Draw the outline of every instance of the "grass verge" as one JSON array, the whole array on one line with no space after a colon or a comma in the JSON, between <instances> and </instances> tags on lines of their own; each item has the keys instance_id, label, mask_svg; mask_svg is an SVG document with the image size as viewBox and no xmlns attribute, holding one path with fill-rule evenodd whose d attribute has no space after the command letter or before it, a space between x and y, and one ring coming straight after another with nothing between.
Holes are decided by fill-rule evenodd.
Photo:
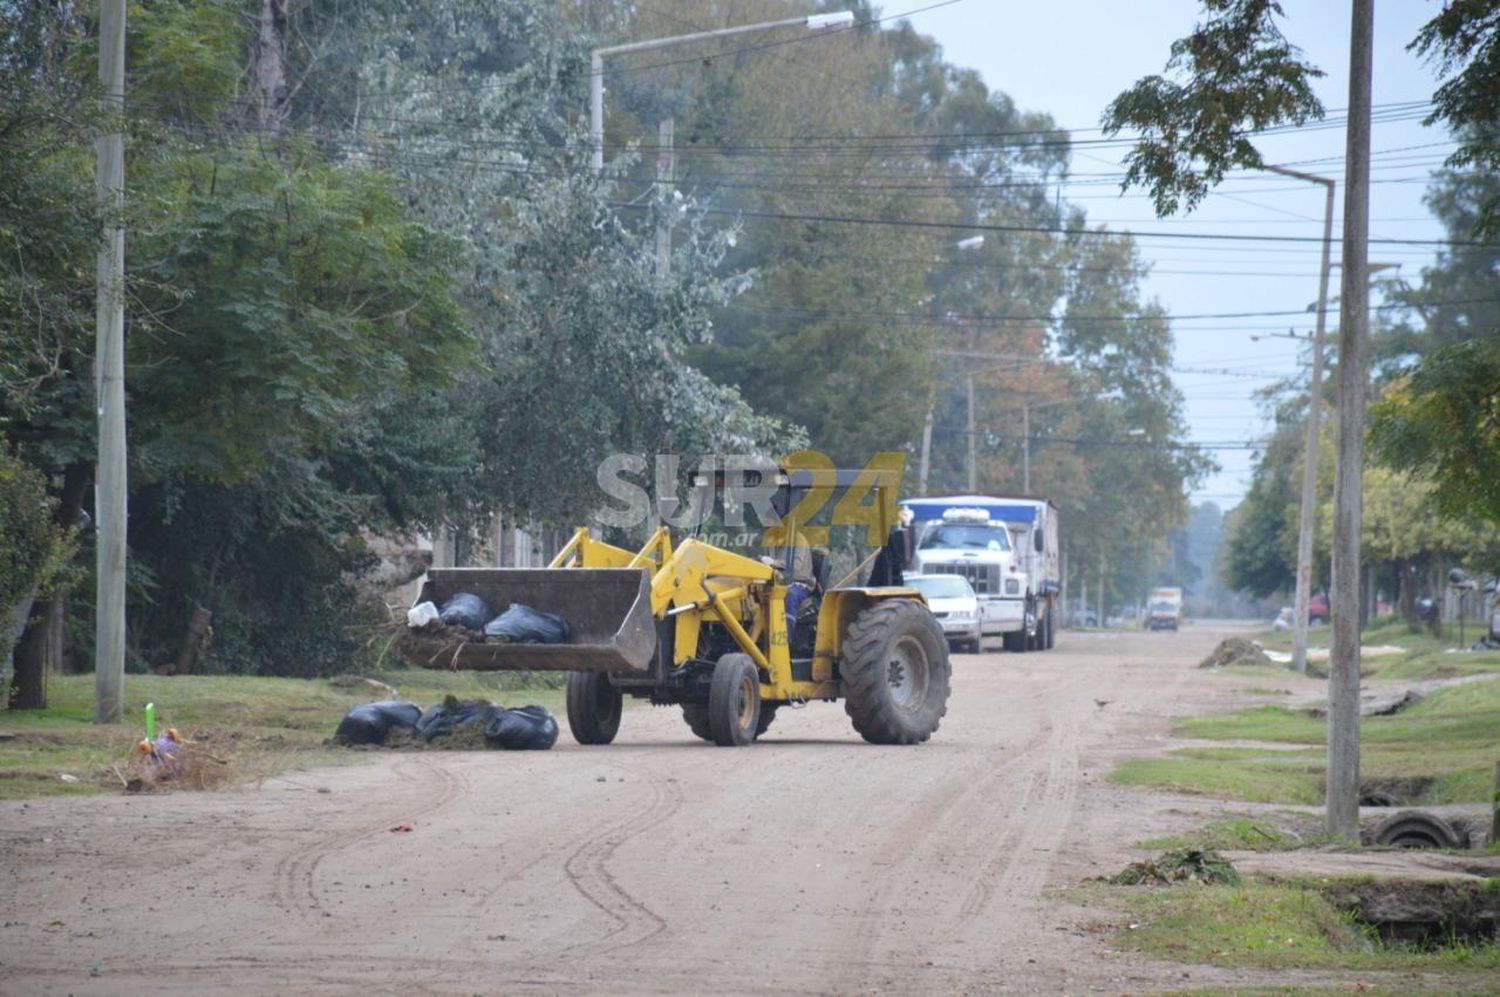
<instances>
[{"instance_id":1,"label":"grass verge","mask_svg":"<svg viewBox=\"0 0 1500 997\"><path fill-rule=\"evenodd\" d=\"M1404 621L1387 620L1364 630L1360 636L1364 646L1392 646L1405 648L1404 655L1370 656L1362 659L1362 672L1365 677L1394 680L1421 680L1500 671L1500 651L1456 651L1459 643L1456 625L1445 624L1444 637L1435 637L1426 629L1413 634ZM1287 652L1291 650L1291 632L1266 631L1256 638L1266 649ZM1315 627L1308 632L1311 646L1326 648L1331 640L1331 630L1327 627ZM1482 633L1481 625L1471 620L1465 630L1464 645L1472 644Z\"/></svg>"},{"instance_id":2,"label":"grass verge","mask_svg":"<svg viewBox=\"0 0 1500 997\"><path fill-rule=\"evenodd\" d=\"M254 781L294 769L345 762L356 756L346 750L323 746L342 716L352 705L380 697L369 691L341 689L324 680L221 676L128 676L126 684L125 725L92 725L93 675L54 677L49 681L49 709L0 712L0 729L14 736L0 741L0 799L94 793L122 788L114 769L132 759L134 743L143 736L141 716L146 702L156 703L159 727L173 727L221 762L225 782ZM563 690L527 684L523 675L414 670L383 671L376 677L396 687L400 697L427 706L450 694L463 698L482 698L506 705L541 704L559 715L563 710ZM77 783L61 779L64 774L76 777Z\"/></svg>"},{"instance_id":3,"label":"grass verge","mask_svg":"<svg viewBox=\"0 0 1500 997\"><path fill-rule=\"evenodd\" d=\"M1274 742L1278 747L1181 748L1165 758L1126 761L1111 776L1118 783L1267 803L1314 804L1321 802L1326 719L1272 704L1228 714L1178 720L1176 734L1198 740ZM1500 679L1441 689L1394 715L1363 718L1361 725L1361 775L1368 785L1421 785L1420 796L1405 802L1427 804L1484 802L1490 800L1500 719ZM1500 651L1446 656L1467 659L1476 668L1491 660L1490 670L1500 670ZM1401 672L1432 651L1417 651L1403 659L1371 659L1392 663L1380 667ZM1306 751L1285 750L1287 744L1308 746Z\"/></svg>"},{"instance_id":4,"label":"grass verge","mask_svg":"<svg viewBox=\"0 0 1500 997\"><path fill-rule=\"evenodd\" d=\"M1500 969L1500 949L1494 943L1454 941L1430 947L1382 942L1377 931L1327 899L1320 884L1251 882L1238 887L1189 885L1163 888L1089 887L1089 891L1099 891L1102 903L1121 911L1128 921L1113 939L1118 946L1179 962L1233 967L1292 968L1469 974L1491 974Z\"/></svg>"}]
</instances>

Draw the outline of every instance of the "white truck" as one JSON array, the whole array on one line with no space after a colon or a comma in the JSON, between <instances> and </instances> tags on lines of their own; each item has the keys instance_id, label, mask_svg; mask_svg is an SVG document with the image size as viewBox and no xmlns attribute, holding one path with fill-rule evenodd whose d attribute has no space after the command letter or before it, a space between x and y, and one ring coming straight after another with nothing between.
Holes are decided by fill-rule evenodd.
<instances>
[{"instance_id":1,"label":"white truck","mask_svg":"<svg viewBox=\"0 0 1500 997\"><path fill-rule=\"evenodd\" d=\"M1159 587L1151 590L1147 605L1145 628L1152 631L1163 629L1178 630L1182 622L1183 590L1179 587Z\"/></svg>"},{"instance_id":2,"label":"white truck","mask_svg":"<svg viewBox=\"0 0 1500 997\"><path fill-rule=\"evenodd\" d=\"M1058 510L1049 500L1027 496L960 495L910 499L900 503L909 515L916 538L911 572L919 574L957 574L967 579L980 599L982 633L986 636L1000 635L1007 651L1046 650L1053 646L1057 625L1061 580L1058 533Z\"/></svg>"}]
</instances>

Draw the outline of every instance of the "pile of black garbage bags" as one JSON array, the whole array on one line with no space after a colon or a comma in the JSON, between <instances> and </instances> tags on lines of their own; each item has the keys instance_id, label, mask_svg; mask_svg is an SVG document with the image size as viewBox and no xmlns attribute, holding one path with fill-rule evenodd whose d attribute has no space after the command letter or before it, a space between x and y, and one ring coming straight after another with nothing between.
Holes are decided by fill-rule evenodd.
<instances>
[{"instance_id":1,"label":"pile of black garbage bags","mask_svg":"<svg viewBox=\"0 0 1500 997\"><path fill-rule=\"evenodd\" d=\"M366 703L354 707L342 719L334 735L335 742L356 745L383 745L394 731L407 730L427 744L466 728L475 728L482 732L485 747L507 750L548 750L556 743L559 725L549 711L537 704L509 709L482 701L461 701L451 696L424 711L412 702L386 701Z\"/></svg>"},{"instance_id":2,"label":"pile of black garbage bags","mask_svg":"<svg viewBox=\"0 0 1500 997\"><path fill-rule=\"evenodd\" d=\"M521 603L514 603L497 615L482 597L470 592L457 592L440 607L425 601L408 612L408 627L421 629L436 623L482 633L486 639L519 644L552 644L567 643L571 637L567 620L558 614L541 611Z\"/></svg>"}]
</instances>

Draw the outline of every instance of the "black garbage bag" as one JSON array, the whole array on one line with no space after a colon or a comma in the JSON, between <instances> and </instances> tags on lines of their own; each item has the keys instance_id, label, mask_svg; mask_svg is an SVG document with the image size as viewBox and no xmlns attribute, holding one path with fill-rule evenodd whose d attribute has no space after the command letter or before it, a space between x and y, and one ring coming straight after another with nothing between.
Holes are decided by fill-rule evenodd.
<instances>
[{"instance_id":1,"label":"black garbage bag","mask_svg":"<svg viewBox=\"0 0 1500 997\"><path fill-rule=\"evenodd\" d=\"M489 607L482 598L472 593L458 591L440 607L440 621L446 625L463 627L475 631L482 630L493 614Z\"/></svg>"},{"instance_id":2,"label":"black garbage bag","mask_svg":"<svg viewBox=\"0 0 1500 997\"><path fill-rule=\"evenodd\" d=\"M507 750L546 750L551 748L558 738L559 728L553 716L539 704L512 709L500 709L485 723L484 736L487 744Z\"/></svg>"},{"instance_id":3,"label":"black garbage bag","mask_svg":"<svg viewBox=\"0 0 1500 997\"><path fill-rule=\"evenodd\" d=\"M421 708L414 703L398 701L381 701L357 705L348 711L339 724L334 738L342 743L355 744L383 744L392 727L411 727L417 724L422 714Z\"/></svg>"},{"instance_id":4,"label":"black garbage bag","mask_svg":"<svg viewBox=\"0 0 1500 997\"><path fill-rule=\"evenodd\" d=\"M514 603L502 614L489 621L484 627L484 634L488 637L505 639L512 643L529 644L551 644L566 643L570 636L568 624L561 615L540 611L520 603Z\"/></svg>"},{"instance_id":5,"label":"black garbage bag","mask_svg":"<svg viewBox=\"0 0 1500 997\"><path fill-rule=\"evenodd\" d=\"M443 703L435 705L423 712L415 724L418 733L427 741L449 734L456 728L478 724L483 726L499 708L483 701L462 701L450 696L445 699Z\"/></svg>"}]
</instances>

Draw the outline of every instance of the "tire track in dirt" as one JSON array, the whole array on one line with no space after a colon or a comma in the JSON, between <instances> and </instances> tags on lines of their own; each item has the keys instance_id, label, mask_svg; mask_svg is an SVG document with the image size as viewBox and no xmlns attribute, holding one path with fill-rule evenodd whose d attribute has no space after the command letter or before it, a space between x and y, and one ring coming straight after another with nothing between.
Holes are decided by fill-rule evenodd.
<instances>
[{"instance_id":1,"label":"tire track in dirt","mask_svg":"<svg viewBox=\"0 0 1500 997\"><path fill-rule=\"evenodd\" d=\"M610 822L583 840L563 861L563 871L568 881L583 898L615 921L615 926L599 939L566 947L559 954L587 946L593 953L605 952L644 941L667 930L667 921L620 884L608 866L619 848L674 816L682 807L682 796L676 781L647 770L622 766L649 786L649 799L646 805L621 819Z\"/></svg>"},{"instance_id":2,"label":"tire track in dirt","mask_svg":"<svg viewBox=\"0 0 1500 997\"><path fill-rule=\"evenodd\" d=\"M997 895L1009 897L1018 893L1033 894L1040 890L1051 867L1051 859L1037 857L1053 854L1052 848L1041 848L1046 844L1056 847L1067 828L1077 784L1077 746L1071 725L1055 713L1050 719L1050 734L1047 745L1048 760L1045 769L1032 774L1018 809L1026 812L1025 819L1014 819L1008 832L991 852L965 897L961 912L967 918L979 917Z\"/></svg>"},{"instance_id":3,"label":"tire track in dirt","mask_svg":"<svg viewBox=\"0 0 1500 997\"><path fill-rule=\"evenodd\" d=\"M1055 752L1059 737L1057 702L1080 686L1085 676L1073 675L1021 694L1019 701L1041 703L1037 727L1018 745L982 752L981 773L976 779L974 765L965 765L932 796L924 797L907 819L888 831L882 855L895 858L880 873L879 884L864 905L867 912L881 916L892 908L892 895L942 867L936 858L981 853L983 873L964 880L970 884L960 910L969 917L983 909L994 892L993 877L1013 859L1030 816L1019 818L1016 811L1047 792L1051 764L1039 765L1043 752ZM910 939L894 938L882 918L862 923L841 977L840 991L866 988L865 974L890 962L875 955ZM1021 786L1019 804L1013 787ZM997 839L995 827L1004 827Z\"/></svg>"},{"instance_id":4,"label":"tire track in dirt","mask_svg":"<svg viewBox=\"0 0 1500 997\"><path fill-rule=\"evenodd\" d=\"M430 816L447 808L468 794L468 780L450 771L448 767L433 760L412 758L400 761L391 769L404 783L436 789L432 796L410 800L401 792L399 806L384 810L379 819L363 823L360 827L342 830L316 837L309 845L296 844L277 861L272 871L272 902L284 910L306 920L314 919L313 911L322 914L321 897L316 884L318 871L323 862L332 855L347 850L405 820L415 811Z\"/></svg>"}]
</instances>

